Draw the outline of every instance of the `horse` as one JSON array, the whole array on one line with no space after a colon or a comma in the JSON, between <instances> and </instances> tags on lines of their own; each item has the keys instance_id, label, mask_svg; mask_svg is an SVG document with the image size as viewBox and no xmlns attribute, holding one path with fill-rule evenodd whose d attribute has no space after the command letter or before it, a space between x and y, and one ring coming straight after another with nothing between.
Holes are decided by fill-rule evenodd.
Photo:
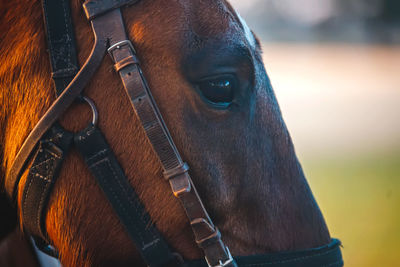
<instances>
[{"instance_id":1,"label":"horse","mask_svg":"<svg viewBox=\"0 0 400 267\"><path fill-rule=\"evenodd\" d=\"M178 150L190 167L190 174L208 212L221 233L233 256L240 256L287 251L298 251L327 245L332 241L325 221L306 180L283 119L261 56L262 52L260 41L230 4L224 0L163 0L142 1L121 8L129 38L133 43L149 86ZM190 226L184 211L163 178L162 167L128 99L110 58L106 56L83 93L96 104L99 116L98 126L104 134L131 185L135 190L151 219L171 247L186 259L198 259L204 256L194 241ZM0 32L0 94L2 102L0 116L1 172L2 184L6 183L8 173L24 140L56 98L46 48L46 39L40 1L1 1ZM76 149L72 148L64 161L47 206L45 225L49 240L59 253L59 259L64 266L140 266L144 264L139 253ZM94 38L79 1L74 0L70 3L80 66L88 58ZM57 122L70 132L77 132L84 128L91 119L91 110L84 104L75 101ZM25 223L20 210L28 171L24 171L18 186L17 211L21 229Z\"/></svg>"}]
</instances>

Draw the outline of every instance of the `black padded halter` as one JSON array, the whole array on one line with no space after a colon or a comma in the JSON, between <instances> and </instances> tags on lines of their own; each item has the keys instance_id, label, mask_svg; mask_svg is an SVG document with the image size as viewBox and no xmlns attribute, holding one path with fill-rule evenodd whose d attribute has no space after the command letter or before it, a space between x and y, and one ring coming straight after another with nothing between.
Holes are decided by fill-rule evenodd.
<instances>
[{"instance_id":1,"label":"black padded halter","mask_svg":"<svg viewBox=\"0 0 400 267\"><path fill-rule=\"evenodd\" d=\"M139 0L88 0L83 5L86 16L90 20L95 37L95 42L91 55L76 76L70 81L77 69L73 33L68 0L54 1L43 0L45 23L47 30L48 44L56 90L59 96L35 127L23 144L7 177L6 189L10 197L14 199L21 174L29 159L33 162L25 185L22 206L22 215L26 231L36 238L40 243L49 242L44 225L47 202L63 159L70 146L74 145L81 154L99 185L145 261L150 266L237 266L228 249L222 241L220 232L213 224L204 207L188 173L189 167L181 158L176 148L143 76L132 44L126 34L120 8L126 5L135 3ZM101 132L96 126L94 122L81 132L75 134L64 131L56 122L73 101L77 99L103 59L106 49L114 62L115 70L119 73L128 97L141 122L145 132L160 160L166 180L170 183L173 193L180 201L189 219L197 243L204 253L206 260L187 262L171 250L149 217ZM319 248L291 253L284 253L236 258L240 266L343 266L339 247L340 242L334 239L331 244ZM55 9L59 12L62 8L64 13L52 13ZM61 60L57 59L59 55L66 57Z\"/></svg>"}]
</instances>

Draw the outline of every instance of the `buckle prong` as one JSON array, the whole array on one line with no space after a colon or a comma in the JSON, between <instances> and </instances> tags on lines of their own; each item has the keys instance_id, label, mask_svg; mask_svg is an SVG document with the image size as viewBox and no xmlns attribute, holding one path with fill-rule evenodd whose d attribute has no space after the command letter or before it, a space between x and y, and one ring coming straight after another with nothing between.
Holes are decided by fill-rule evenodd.
<instances>
[{"instance_id":1,"label":"buckle prong","mask_svg":"<svg viewBox=\"0 0 400 267\"><path fill-rule=\"evenodd\" d=\"M127 45L128 45L131 50L134 53L132 54L136 54L136 50L135 50L131 41L129 40L124 40L119 42L118 42L110 46L107 50L108 53L113 60L114 60L112 53L115 49L120 49L122 46Z\"/></svg>"}]
</instances>

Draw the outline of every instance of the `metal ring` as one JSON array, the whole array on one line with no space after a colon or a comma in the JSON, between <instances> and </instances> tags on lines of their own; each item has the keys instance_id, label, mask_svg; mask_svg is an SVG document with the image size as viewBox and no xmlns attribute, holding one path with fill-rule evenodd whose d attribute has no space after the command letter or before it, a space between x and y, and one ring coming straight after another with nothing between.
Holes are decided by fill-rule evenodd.
<instances>
[{"instance_id":1,"label":"metal ring","mask_svg":"<svg viewBox=\"0 0 400 267\"><path fill-rule=\"evenodd\" d=\"M91 99L85 96L82 96L82 98L90 107L92 111L92 123L95 127L97 125L98 121L98 112L94 103Z\"/></svg>"},{"instance_id":2,"label":"metal ring","mask_svg":"<svg viewBox=\"0 0 400 267\"><path fill-rule=\"evenodd\" d=\"M114 60L114 58L112 54L113 50L118 49L125 45L128 45L131 50L133 54L136 54L136 50L135 50L131 41L129 40L123 40L121 41L116 43L110 46L107 50L108 53L113 60Z\"/></svg>"}]
</instances>

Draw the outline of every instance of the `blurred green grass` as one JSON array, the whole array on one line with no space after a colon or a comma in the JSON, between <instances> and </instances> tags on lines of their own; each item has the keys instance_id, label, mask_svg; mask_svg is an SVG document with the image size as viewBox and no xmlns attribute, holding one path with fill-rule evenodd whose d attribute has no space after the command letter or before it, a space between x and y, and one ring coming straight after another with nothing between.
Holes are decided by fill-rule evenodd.
<instances>
[{"instance_id":1,"label":"blurred green grass","mask_svg":"<svg viewBox=\"0 0 400 267\"><path fill-rule=\"evenodd\" d=\"M400 250L400 149L395 151L360 155L353 155L345 154L339 157L306 158L301 160L307 178L326 220L332 236L341 239L343 246L342 250L346 266L399 266L398 254Z\"/></svg>"}]
</instances>

